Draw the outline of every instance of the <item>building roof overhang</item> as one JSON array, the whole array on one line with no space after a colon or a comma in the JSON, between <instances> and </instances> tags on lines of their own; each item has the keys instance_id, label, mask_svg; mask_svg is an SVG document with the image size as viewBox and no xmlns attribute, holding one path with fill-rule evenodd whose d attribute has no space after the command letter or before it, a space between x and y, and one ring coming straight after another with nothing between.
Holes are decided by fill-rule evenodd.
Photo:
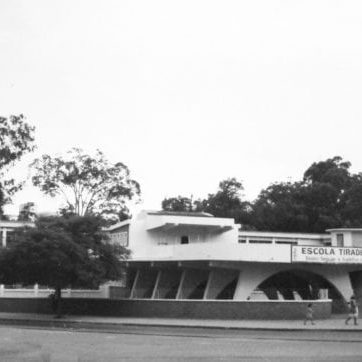
<instances>
[{"instance_id":1,"label":"building roof overhang","mask_svg":"<svg viewBox=\"0 0 362 362\"><path fill-rule=\"evenodd\" d=\"M198 216L197 214L192 216L190 215L187 216L170 214L148 214L147 216L145 229L148 231L163 231L187 229L200 230L208 232L221 232L225 231L230 230L239 226L235 224L234 219L228 218L202 217Z\"/></svg>"},{"instance_id":2,"label":"building roof overhang","mask_svg":"<svg viewBox=\"0 0 362 362\"><path fill-rule=\"evenodd\" d=\"M220 259L216 260L206 260L201 259L189 260L165 260L161 259L147 260L131 260L122 261L126 268L189 268L211 268L232 269L236 269L240 270L241 265L252 264L269 264L266 262L251 261L239 260L224 260ZM273 265L277 264L284 265L292 265L291 263L281 262L276 263L272 262Z\"/></svg>"},{"instance_id":3,"label":"building roof overhang","mask_svg":"<svg viewBox=\"0 0 362 362\"><path fill-rule=\"evenodd\" d=\"M118 229L122 227L130 224L131 220L132 219L128 219L126 220L125 220L121 222L119 222L106 228L103 228L103 231L110 232Z\"/></svg>"},{"instance_id":4,"label":"building roof overhang","mask_svg":"<svg viewBox=\"0 0 362 362\"><path fill-rule=\"evenodd\" d=\"M181 232L186 230L191 231L197 232L198 231L202 232L215 233L219 233L233 229L233 226L229 225L217 225L203 224L201 223L197 224L193 224L185 222L174 223L170 222L165 222L161 224L153 225L147 227L147 231L175 231L173 232L179 231Z\"/></svg>"},{"instance_id":5,"label":"building roof overhang","mask_svg":"<svg viewBox=\"0 0 362 362\"><path fill-rule=\"evenodd\" d=\"M332 229L327 229L326 231L330 233L335 232L362 232L362 228L334 228Z\"/></svg>"}]
</instances>

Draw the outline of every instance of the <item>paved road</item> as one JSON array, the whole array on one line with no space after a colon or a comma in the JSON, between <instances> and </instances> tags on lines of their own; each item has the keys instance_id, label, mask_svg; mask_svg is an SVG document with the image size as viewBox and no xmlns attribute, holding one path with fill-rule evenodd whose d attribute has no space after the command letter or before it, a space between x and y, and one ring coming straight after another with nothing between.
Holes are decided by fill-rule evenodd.
<instances>
[{"instance_id":1,"label":"paved road","mask_svg":"<svg viewBox=\"0 0 362 362\"><path fill-rule=\"evenodd\" d=\"M75 361L79 362L88 361L209 361L340 361L362 361L362 332L330 332L304 331L291 332L214 330L186 328L134 327L126 327L118 333L86 331L77 331L54 329L34 329L14 327L0 327L0 362L13 361Z\"/></svg>"}]
</instances>

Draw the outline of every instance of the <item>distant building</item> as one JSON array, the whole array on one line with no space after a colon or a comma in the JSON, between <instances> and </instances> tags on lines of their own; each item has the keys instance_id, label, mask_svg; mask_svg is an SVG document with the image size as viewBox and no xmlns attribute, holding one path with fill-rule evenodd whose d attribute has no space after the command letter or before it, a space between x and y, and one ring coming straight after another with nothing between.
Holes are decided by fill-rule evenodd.
<instances>
[{"instance_id":1,"label":"distant building","mask_svg":"<svg viewBox=\"0 0 362 362\"><path fill-rule=\"evenodd\" d=\"M353 294L362 298L362 229L332 229L320 234L244 231L232 219L212 217L210 214L154 211L142 211L138 216L115 225L108 229L112 241L129 247L132 253L131 258L127 263L128 273L128 292L126 297L132 299L187 299L218 300L229 299L237 301L248 300L295 300L332 299L334 311Z\"/></svg>"},{"instance_id":2,"label":"distant building","mask_svg":"<svg viewBox=\"0 0 362 362\"><path fill-rule=\"evenodd\" d=\"M34 202L28 202L21 204L19 207L19 211L18 220L21 221L29 221L34 222L36 218L37 212L36 206Z\"/></svg>"},{"instance_id":3,"label":"distant building","mask_svg":"<svg viewBox=\"0 0 362 362\"><path fill-rule=\"evenodd\" d=\"M35 225L31 222L19 221L10 221L0 220L0 227L1 243L2 247L6 247L8 234L18 228L26 226L33 226Z\"/></svg>"}]
</instances>

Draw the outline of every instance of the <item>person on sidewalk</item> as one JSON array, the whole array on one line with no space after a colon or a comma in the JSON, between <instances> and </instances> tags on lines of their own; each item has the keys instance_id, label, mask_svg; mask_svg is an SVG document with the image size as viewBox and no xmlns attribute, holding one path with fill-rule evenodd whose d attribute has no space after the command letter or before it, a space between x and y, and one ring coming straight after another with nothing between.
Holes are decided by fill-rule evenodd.
<instances>
[{"instance_id":1,"label":"person on sidewalk","mask_svg":"<svg viewBox=\"0 0 362 362\"><path fill-rule=\"evenodd\" d=\"M313 316L313 304L311 303L309 303L307 307L306 312L304 323L305 326L309 320L310 321L312 325L316 325L315 324Z\"/></svg>"},{"instance_id":2,"label":"person on sidewalk","mask_svg":"<svg viewBox=\"0 0 362 362\"><path fill-rule=\"evenodd\" d=\"M350 299L349 306L349 313L347 319L345 320L345 324L348 325L348 323L352 318L354 321L354 325L358 325L358 321L357 323L359 311L358 310L358 306L356 300L356 298L352 295Z\"/></svg>"}]
</instances>

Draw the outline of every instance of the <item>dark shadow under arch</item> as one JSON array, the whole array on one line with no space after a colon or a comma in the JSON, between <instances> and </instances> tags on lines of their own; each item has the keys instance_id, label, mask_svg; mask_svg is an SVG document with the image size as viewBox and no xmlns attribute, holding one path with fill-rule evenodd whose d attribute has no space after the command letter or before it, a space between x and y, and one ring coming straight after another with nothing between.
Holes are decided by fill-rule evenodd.
<instances>
[{"instance_id":1,"label":"dark shadow under arch","mask_svg":"<svg viewBox=\"0 0 362 362\"><path fill-rule=\"evenodd\" d=\"M226 285L216 297L217 300L226 300L233 299L235 291L237 285L238 277L235 277L231 282Z\"/></svg>"},{"instance_id":2,"label":"dark shadow under arch","mask_svg":"<svg viewBox=\"0 0 362 362\"><path fill-rule=\"evenodd\" d=\"M315 300L321 298L323 290L328 290L328 295L329 299L332 299L332 313L340 313L345 311L345 301L342 295L334 285L321 275L308 271L296 269L290 269L292 270L282 271L277 273L264 280L256 289L264 292L268 299L278 299L279 294L286 300L294 300L297 293L302 300Z\"/></svg>"},{"instance_id":3,"label":"dark shadow under arch","mask_svg":"<svg viewBox=\"0 0 362 362\"><path fill-rule=\"evenodd\" d=\"M204 280L199 283L198 284L190 294L188 298L186 299L203 299L204 294L207 283L207 279L205 280Z\"/></svg>"}]
</instances>

